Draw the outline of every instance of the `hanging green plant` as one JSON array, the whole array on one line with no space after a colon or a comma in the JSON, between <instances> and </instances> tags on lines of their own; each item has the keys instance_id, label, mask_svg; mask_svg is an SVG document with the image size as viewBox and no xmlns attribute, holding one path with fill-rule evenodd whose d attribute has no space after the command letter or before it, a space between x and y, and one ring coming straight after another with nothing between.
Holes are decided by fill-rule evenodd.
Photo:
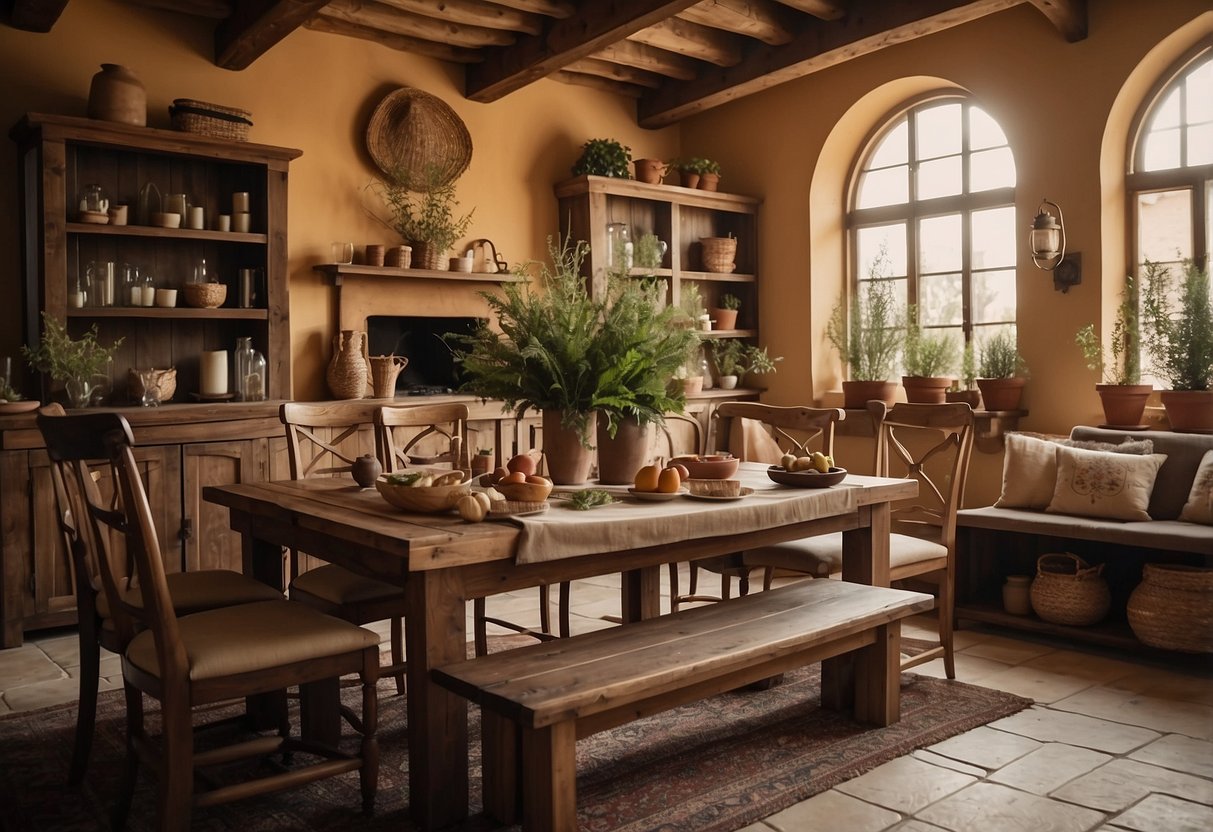
<instances>
[{"instance_id":1,"label":"hanging green plant","mask_svg":"<svg viewBox=\"0 0 1213 832\"><path fill-rule=\"evenodd\" d=\"M628 179L630 175L632 158L628 147L615 140L609 139L592 139L585 142L581 155L571 170L574 176L587 175L594 175Z\"/></svg>"}]
</instances>

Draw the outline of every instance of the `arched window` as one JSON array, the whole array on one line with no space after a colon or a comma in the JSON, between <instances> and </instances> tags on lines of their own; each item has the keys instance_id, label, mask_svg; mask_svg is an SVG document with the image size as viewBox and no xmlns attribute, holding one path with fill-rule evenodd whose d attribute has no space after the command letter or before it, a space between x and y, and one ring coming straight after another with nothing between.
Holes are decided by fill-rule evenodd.
<instances>
[{"instance_id":1,"label":"arched window","mask_svg":"<svg viewBox=\"0 0 1213 832\"><path fill-rule=\"evenodd\" d=\"M1005 135L998 123L970 99L952 96L922 101L894 114L877 133L861 157L852 180L848 218L852 286L861 288L872 279L892 280L899 303L915 304L922 329L949 333L959 342L981 343L994 329L1015 327L1017 241L1014 200L1015 163Z\"/></svg>"},{"instance_id":2,"label":"arched window","mask_svg":"<svg viewBox=\"0 0 1213 832\"><path fill-rule=\"evenodd\" d=\"M1137 120L1129 155L1129 169L1126 181L1131 221L1131 261L1139 267L1147 260L1173 265L1187 258L1209 257L1213 238L1213 43L1207 42L1173 69L1145 102Z\"/></svg>"}]
</instances>

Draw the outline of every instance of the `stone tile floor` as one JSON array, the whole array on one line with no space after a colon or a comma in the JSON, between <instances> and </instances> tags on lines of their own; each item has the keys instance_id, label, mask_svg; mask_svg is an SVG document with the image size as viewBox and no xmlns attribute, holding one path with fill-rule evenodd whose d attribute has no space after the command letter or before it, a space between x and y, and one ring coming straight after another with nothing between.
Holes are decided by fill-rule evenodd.
<instances>
[{"instance_id":1,"label":"stone tile floor","mask_svg":"<svg viewBox=\"0 0 1213 832\"><path fill-rule=\"evenodd\" d=\"M744 832L795 832L817 828L861 832L971 832L1079 832L1085 830L1156 832L1202 832L1213 829L1213 678L1206 672L1179 670L1137 660L1066 649L1060 644L1025 640L969 629L956 634L958 679L1035 699L1032 708L897 759L748 827ZM79 662L74 630L33 633L22 647L0 651L0 714L75 700ZM606 576L574 583L572 628L576 633L611 625L601 617L618 614L618 578ZM489 614L537 627L537 591L500 595L489 600ZM121 687L121 670L116 656L101 660L102 690ZM935 622L925 618L910 621L905 635L929 638ZM913 671L942 677L941 660ZM387 638L386 622L375 627ZM716 575L707 575L708 586L715 586Z\"/></svg>"}]
</instances>

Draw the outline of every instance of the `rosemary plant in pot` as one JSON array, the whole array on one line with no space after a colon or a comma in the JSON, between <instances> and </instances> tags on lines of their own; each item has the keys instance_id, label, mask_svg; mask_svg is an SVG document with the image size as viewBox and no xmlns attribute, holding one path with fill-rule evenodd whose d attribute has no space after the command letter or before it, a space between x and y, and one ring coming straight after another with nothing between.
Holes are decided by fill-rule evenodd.
<instances>
[{"instance_id":1,"label":"rosemary plant in pot","mask_svg":"<svg viewBox=\"0 0 1213 832\"><path fill-rule=\"evenodd\" d=\"M124 339L119 338L108 347L101 345L95 324L77 340L73 340L68 333L65 324L43 311L43 331L41 340L36 347L22 346L22 353L32 368L48 374L52 380L63 383L70 407L81 408L89 406L102 377L108 383L107 369L112 356Z\"/></svg>"},{"instance_id":2,"label":"rosemary plant in pot","mask_svg":"<svg viewBox=\"0 0 1213 832\"><path fill-rule=\"evenodd\" d=\"M711 310L711 315L716 321L716 328L722 330L732 330L737 328L737 321L741 304L740 298L731 293L725 293L720 297L719 304Z\"/></svg>"},{"instance_id":3,"label":"rosemary plant in pot","mask_svg":"<svg viewBox=\"0 0 1213 832\"><path fill-rule=\"evenodd\" d=\"M981 392L983 404L987 411L1014 411L1020 408L1027 370L1026 365L1018 351L1015 339L1008 329L1000 329L981 346L979 356L979 377L975 380Z\"/></svg>"},{"instance_id":4,"label":"rosemary plant in pot","mask_svg":"<svg viewBox=\"0 0 1213 832\"><path fill-rule=\"evenodd\" d=\"M485 325L470 335L448 335L467 377L462 389L487 398L500 399L521 415L527 408L542 411L543 441L549 472L555 484L575 484L587 481L592 463L592 439L595 416L595 397L599 382L596 361L605 304L590 297L580 269L589 245L549 240L550 263L538 264L540 290L525 282L504 284L501 295L482 292L500 330ZM519 276L527 277L525 267L518 268Z\"/></svg>"},{"instance_id":5,"label":"rosemary plant in pot","mask_svg":"<svg viewBox=\"0 0 1213 832\"><path fill-rule=\"evenodd\" d=\"M827 326L826 336L848 367L850 378L842 383L845 408L863 408L868 400L877 399L893 404L897 384L889 380L893 373L896 358L904 338L904 330L898 319L892 286L886 280L872 279L864 282L862 291L852 293L850 300L851 315L847 315L847 306L840 300L834 309ZM877 278L884 258L878 257L872 268L872 278Z\"/></svg>"},{"instance_id":6,"label":"rosemary plant in pot","mask_svg":"<svg viewBox=\"0 0 1213 832\"><path fill-rule=\"evenodd\" d=\"M377 189L392 215L391 221L385 223L399 234L412 248L411 262L414 267L433 270L448 269L449 262L446 253L457 240L464 236L469 228L474 209L459 216L454 183L441 184L438 169L430 168L425 183L411 183L404 177L390 177L378 182Z\"/></svg>"},{"instance_id":7,"label":"rosemary plant in pot","mask_svg":"<svg viewBox=\"0 0 1213 832\"><path fill-rule=\"evenodd\" d=\"M1213 430L1213 300L1210 295L1209 269L1190 259L1183 262L1178 280L1172 270L1163 264L1147 262L1142 287L1141 327L1143 340L1154 374L1168 382L1171 389L1162 391L1160 395L1173 430Z\"/></svg>"},{"instance_id":8,"label":"rosemary plant in pot","mask_svg":"<svg viewBox=\"0 0 1213 832\"><path fill-rule=\"evenodd\" d=\"M1076 339L1090 370L1096 371L1102 382L1095 385L1100 397L1107 427L1130 428L1141 427L1141 419L1153 385L1141 383L1140 350L1141 346L1137 290L1135 278L1129 274L1114 318L1109 350L1105 351L1093 324L1088 324L1077 332Z\"/></svg>"},{"instance_id":9,"label":"rosemary plant in pot","mask_svg":"<svg viewBox=\"0 0 1213 832\"><path fill-rule=\"evenodd\" d=\"M901 381L908 401L914 403L942 403L946 401L946 393L955 380L950 374L955 368L957 353L956 342L944 332L923 329L919 321L917 308L912 305L908 307L903 354L904 374Z\"/></svg>"}]
</instances>

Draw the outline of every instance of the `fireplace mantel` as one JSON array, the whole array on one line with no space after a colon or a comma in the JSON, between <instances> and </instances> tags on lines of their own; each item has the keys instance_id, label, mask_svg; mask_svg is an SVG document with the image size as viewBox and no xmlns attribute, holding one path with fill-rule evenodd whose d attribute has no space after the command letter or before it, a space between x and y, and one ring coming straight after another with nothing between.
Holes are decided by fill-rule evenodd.
<instances>
[{"instance_id":1,"label":"fireplace mantel","mask_svg":"<svg viewBox=\"0 0 1213 832\"><path fill-rule=\"evenodd\" d=\"M412 280L446 280L497 283L519 282L520 278L511 273L466 273L436 270L414 269L405 269L394 267L347 264L319 264L314 269L328 276L335 286L341 286L346 277L373 278L400 278Z\"/></svg>"}]
</instances>

